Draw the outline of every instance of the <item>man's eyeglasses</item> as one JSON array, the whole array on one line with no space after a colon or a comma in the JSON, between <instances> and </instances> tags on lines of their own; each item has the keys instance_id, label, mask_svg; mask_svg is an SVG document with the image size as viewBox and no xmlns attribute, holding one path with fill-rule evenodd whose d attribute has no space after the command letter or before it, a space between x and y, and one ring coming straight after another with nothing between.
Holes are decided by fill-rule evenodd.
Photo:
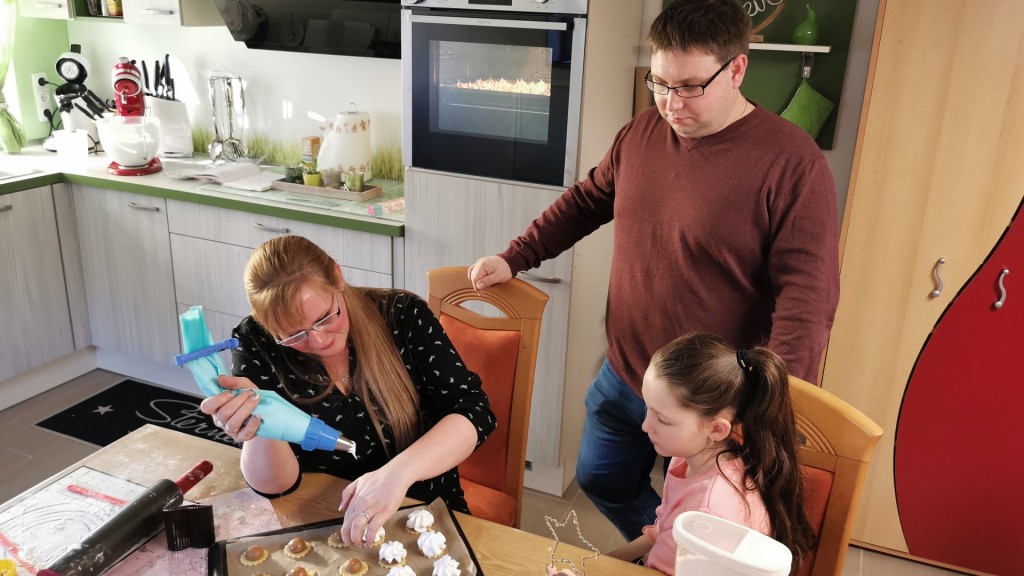
<instances>
[{"instance_id":1,"label":"man's eyeglasses","mask_svg":"<svg viewBox=\"0 0 1024 576\"><path fill-rule=\"evenodd\" d=\"M707 88L731 63L735 58L735 56L725 62L705 83L696 85L691 85L669 86L652 80L649 71L645 77L645 81L649 90L658 95L668 95L670 91L674 91L677 96L684 98L692 98L702 96Z\"/></svg>"},{"instance_id":2,"label":"man's eyeglasses","mask_svg":"<svg viewBox=\"0 0 1024 576\"><path fill-rule=\"evenodd\" d=\"M341 315L340 304L337 292L335 294L335 304L336 310L315 323L310 329L301 331L283 339L275 341L280 345L292 347L301 343L307 340L309 336L309 331L313 330L318 331L329 329L336 324Z\"/></svg>"}]
</instances>

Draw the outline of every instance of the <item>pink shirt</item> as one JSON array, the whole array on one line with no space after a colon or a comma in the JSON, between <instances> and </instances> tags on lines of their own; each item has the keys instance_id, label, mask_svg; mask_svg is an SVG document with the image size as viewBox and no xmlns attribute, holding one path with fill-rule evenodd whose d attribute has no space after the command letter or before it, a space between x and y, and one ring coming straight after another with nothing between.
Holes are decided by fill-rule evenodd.
<instances>
[{"instance_id":1,"label":"pink shirt","mask_svg":"<svg viewBox=\"0 0 1024 576\"><path fill-rule=\"evenodd\" d=\"M674 572L676 546L672 533L672 524L676 517L683 512L693 510L708 513L744 525L770 536L771 532L770 522L763 502L757 490L738 491L736 487L743 487L743 465L741 459L721 460L721 470L713 463L697 474L686 478L687 462L680 458L673 458L668 469L664 486L662 504L656 510L657 517L654 527L649 532L654 539L654 544L645 561L645 565L670 575Z\"/></svg>"}]
</instances>

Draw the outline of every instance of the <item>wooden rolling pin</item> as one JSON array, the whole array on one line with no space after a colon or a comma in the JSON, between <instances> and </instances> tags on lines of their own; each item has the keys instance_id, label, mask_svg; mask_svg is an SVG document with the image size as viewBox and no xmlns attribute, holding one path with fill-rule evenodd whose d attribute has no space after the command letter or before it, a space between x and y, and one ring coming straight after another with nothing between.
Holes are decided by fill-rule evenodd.
<instances>
[{"instance_id":1,"label":"wooden rolling pin","mask_svg":"<svg viewBox=\"0 0 1024 576\"><path fill-rule=\"evenodd\" d=\"M179 505L183 500L183 495L213 470L213 464L204 460L196 465L187 473L177 480L161 479L125 506L122 510L105 522L79 543L72 547L53 563L38 572L38 576L96 576L104 573L159 532L164 526L162 511L167 507Z\"/></svg>"}]
</instances>

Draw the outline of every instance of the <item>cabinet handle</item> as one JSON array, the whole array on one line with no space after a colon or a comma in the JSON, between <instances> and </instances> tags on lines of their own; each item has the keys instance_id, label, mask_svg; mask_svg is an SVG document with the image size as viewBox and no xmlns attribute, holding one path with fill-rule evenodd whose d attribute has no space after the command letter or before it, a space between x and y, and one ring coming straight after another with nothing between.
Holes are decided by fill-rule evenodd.
<instances>
[{"instance_id":1,"label":"cabinet handle","mask_svg":"<svg viewBox=\"0 0 1024 576\"><path fill-rule=\"evenodd\" d=\"M524 280L536 282L540 283L557 284L562 282L562 279L555 277L547 277L539 276L532 274L524 272L520 272L518 276L522 277Z\"/></svg>"},{"instance_id":2,"label":"cabinet handle","mask_svg":"<svg viewBox=\"0 0 1024 576\"><path fill-rule=\"evenodd\" d=\"M161 209L157 206L146 206L140 205L134 202L128 202L128 205L133 208L139 210L157 212Z\"/></svg>"},{"instance_id":3,"label":"cabinet handle","mask_svg":"<svg viewBox=\"0 0 1024 576\"><path fill-rule=\"evenodd\" d=\"M36 6L40 8L51 8L49 9L63 8L65 5L58 2L41 2L37 1Z\"/></svg>"},{"instance_id":4,"label":"cabinet handle","mask_svg":"<svg viewBox=\"0 0 1024 576\"><path fill-rule=\"evenodd\" d=\"M291 231L287 228L281 227L273 227L267 226L257 222L253 224L257 229L268 232L275 233L283 234L287 234Z\"/></svg>"},{"instance_id":5,"label":"cabinet handle","mask_svg":"<svg viewBox=\"0 0 1024 576\"><path fill-rule=\"evenodd\" d=\"M1009 269L1003 269L998 279L998 286L1000 293L1000 298L992 305L997 310L1002 308L1005 302L1007 296L1003 281L1004 277L1009 273Z\"/></svg>"},{"instance_id":6,"label":"cabinet handle","mask_svg":"<svg viewBox=\"0 0 1024 576\"><path fill-rule=\"evenodd\" d=\"M939 258L934 267L933 272L935 280L935 289L931 292L931 296L935 298L939 297L944 287L944 283L940 273L940 267L946 263L946 258Z\"/></svg>"},{"instance_id":7,"label":"cabinet handle","mask_svg":"<svg viewBox=\"0 0 1024 576\"><path fill-rule=\"evenodd\" d=\"M13 204L11 205L0 206L0 213L7 212L13 210Z\"/></svg>"},{"instance_id":8,"label":"cabinet handle","mask_svg":"<svg viewBox=\"0 0 1024 576\"><path fill-rule=\"evenodd\" d=\"M174 10L160 9L142 9L141 12L142 14L151 15L163 15L167 16L175 14Z\"/></svg>"}]
</instances>

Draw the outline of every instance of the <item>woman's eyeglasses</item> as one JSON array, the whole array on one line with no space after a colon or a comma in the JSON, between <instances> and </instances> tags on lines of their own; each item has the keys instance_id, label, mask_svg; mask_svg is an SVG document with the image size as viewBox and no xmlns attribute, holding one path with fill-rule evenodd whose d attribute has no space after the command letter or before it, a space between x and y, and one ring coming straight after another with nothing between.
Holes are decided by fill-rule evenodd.
<instances>
[{"instance_id":1,"label":"woman's eyeglasses","mask_svg":"<svg viewBox=\"0 0 1024 576\"><path fill-rule=\"evenodd\" d=\"M309 330L303 330L281 340L276 340L277 344L290 347L300 344L308 339L310 331L319 331L329 329L335 325L339 319L341 314L339 297L337 291L335 294L335 304L336 310L315 323Z\"/></svg>"}]
</instances>

